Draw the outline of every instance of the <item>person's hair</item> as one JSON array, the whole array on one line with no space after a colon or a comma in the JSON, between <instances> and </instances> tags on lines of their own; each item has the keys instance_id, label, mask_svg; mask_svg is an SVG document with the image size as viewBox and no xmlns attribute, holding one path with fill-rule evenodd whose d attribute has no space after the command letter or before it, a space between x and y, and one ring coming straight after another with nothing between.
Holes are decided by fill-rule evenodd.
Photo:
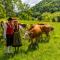
<instances>
[{"instance_id":1,"label":"person's hair","mask_svg":"<svg viewBox=\"0 0 60 60\"><path fill-rule=\"evenodd\" d=\"M8 18L8 21L12 21L12 18Z\"/></svg>"},{"instance_id":2,"label":"person's hair","mask_svg":"<svg viewBox=\"0 0 60 60\"><path fill-rule=\"evenodd\" d=\"M4 21L1 21L0 23L4 23Z\"/></svg>"}]
</instances>

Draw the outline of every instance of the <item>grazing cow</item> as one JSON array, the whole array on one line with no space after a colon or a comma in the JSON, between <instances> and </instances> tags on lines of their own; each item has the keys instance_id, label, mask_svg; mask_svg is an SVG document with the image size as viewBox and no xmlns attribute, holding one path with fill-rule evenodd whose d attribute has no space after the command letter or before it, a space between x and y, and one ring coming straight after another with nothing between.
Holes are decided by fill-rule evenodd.
<instances>
[{"instance_id":1,"label":"grazing cow","mask_svg":"<svg viewBox=\"0 0 60 60\"><path fill-rule=\"evenodd\" d=\"M40 35L41 37L42 31L40 27L40 25L36 24L37 25L32 25L27 31L25 34L26 38L28 34L30 38L30 42L31 41L30 47L37 46L38 44L38 40L37 40L39 37Z\"/></svg>"},{"instance_id":2,"label":"grazing cow","mask_svg":"<svg viewBox=\"0 0 60 60\"><path fill-rule=\"evenodd\" d=\"M55 29L51 26L46 24L44 25L43 25L42 29L42 33L45 33L47 37L48 35L49 37L49 32L53 31Z\"/></svg>"},{"instance_id":3,"label":"grazing cow","mask_svg":"<svg viewBox=\"0 0 60 60\"><path fill-rule=\"evenodd\" d=\"M42 32L43 33L47 34L45 35L48 36L49 34L49 32L54 30L54 29L51 25L47 24L37 24L40 25Z\"/></svg>"},{"instance_id":4,"label":"grazing cow","mask_svg":"<svg viewBox=\"0 0 60 60\"><path fill-rule=\"evenodd\" d=\"M45 34L46 36L44 40L45 42L49 42L49 39L50 39L50 34L49 33L55 29L51 26L47 24L43 25L43 28L42 28L42 34ZM42 41L43 41L43 38L42 38ZM43 37L43 36L42 36Z\"/></svg>"},{"instance_id":5,"label":"grazing cow","mask_svg":"<svg viewBox=\"0 0 60 60\"><path fill-rule=\"evenodd\" d=\"M45 36L48 36L50 31L52 31L54 28L51 26L47 24L35 24L37 25L33 25L30 27L31 28L27 30L30 31L30 32L36 30L35 32L39 31L38 30L38 28L41 30L40 33L45 34L47 35Z\"/></svg>"},{"instance_id":6,"label":"grazing cow","mask_svg":"<svg viewBox=\"0 0 60 60\"><path fill-rule=\"evenodd\" d=\"M46 34L46 36L49 36L49 32L53 30L53 27L49 26L51 25L43 24L36 24L34 25L33 25L29 28L25 34L25 36L28 35L29 35L29 36L31 40L30 39L31 43L31 44L36 43L38 43L38 40L37 39L43 35L41 34ZM35 39L35 40L34 41L34 39Z\"/></svg>"}]
</instances>

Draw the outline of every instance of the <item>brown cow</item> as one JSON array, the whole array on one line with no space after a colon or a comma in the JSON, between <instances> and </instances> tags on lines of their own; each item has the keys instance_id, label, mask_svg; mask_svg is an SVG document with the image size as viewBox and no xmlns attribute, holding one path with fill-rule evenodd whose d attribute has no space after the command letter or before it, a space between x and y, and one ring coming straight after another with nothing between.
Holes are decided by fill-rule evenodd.
<instances>
[{"instance_id":1,"label":"brown cow","mask_svg":"<svg viewBox=\"0 0 60 60\"><path fill-rule=\"evenodd\" d=\"M35 32L38 31L38 27L41 31L39 31L43 34L46 34L46 36L49 36L49 32L50 32L55 29L50 25L48 24L34 24L36 25L32 25L29 30L29 31L36 30Z\"/></svg>"},{"instance_id":2,"label":"brown cow","mask_svg":"<svg viewBox=\"0 0 60 60\"><path fill-rule=\"evenodd\" d=\"M43 24L34 24L36 25L32 25L27 31L28 32L24 34L28 35L29 35L29 36L31 40L30 39L32 45L35 41L36 44L38 41L37 39L41 36L43 35L41 34L46 34L46 36L49 36L49 32L53 30L53 27L49 26L51 25ZM34 41L34 39L35 39L35 40Z\"/></svg>"},{"instance_id":3,"label":"brown cow","mask_svg":"<svg viewBox=\"0 0 60 60\"><path fill-rule=\"evenodd\" d=\"M49 32L53 31L55 29L51 26L46 24L45 26L44 24L41 30L42 30L42 33L45 33L47 37L48 35L49 37Z\"/></svg>"},{"instance_id":4,"label":"brown cow","mask_svg":"<svg viewBox=\"0 0 60 60\"><path fill-rule=\"evenodd\" d=\"M37 38L39 38L39 37L42 33L40 26L41 25L35 24L37 25L32 25L30 28L30 30L29 28L25 34L26 38L28 34L29 35L31 43L30 46L31 48L34 44L35 46L38 45L38 41Z\"/></svg>"}]
</instances>

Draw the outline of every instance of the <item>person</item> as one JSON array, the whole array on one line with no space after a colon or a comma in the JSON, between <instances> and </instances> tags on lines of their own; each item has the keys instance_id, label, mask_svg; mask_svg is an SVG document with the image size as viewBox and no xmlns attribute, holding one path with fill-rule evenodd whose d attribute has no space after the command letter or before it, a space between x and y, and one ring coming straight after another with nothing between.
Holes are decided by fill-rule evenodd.
<instances>
[{"instance_id":1,"label":"person","mask_svg":"<svg viewBox=\"0 0 60 60\"><path fill-rule=\"evenodd\" d=\"M0 40L1 42L4 46L4 50L5 52L6 42L6 23L3 21L1 21L0 24L0 34L1 32Z\"/></svg>"},{"instance_id":2,"label":"person","mask_svg":"<svg viewBox=\"0 0 60 60\"><path fill-rule=\"evenodd\" d=\"M1 36L0 34L0 40L3 39L3 38L4 34L3 36L4 30L3 25L4 27L4 22L2 20L0 23L0 32Z\"/></svg>"},{"instance_id":3,"label":"person","mask_svg":"<svg viewBox=\"0 0 60 60\"><path fill-rule=\"evenodd\" d=\"M8 18L8 22L6 24L6 48L7 46L6 50L7 48L7 53L12 53L11 47L13 44L13 40L14 32L14 28L13 19L12 18Z\"/></svg>"},{"instance_id":4,"label":"person","mask_svg":"<svg viewBox=\"0 0 60 60\"><path fill-rule=\"evenodd\" d=\"M5 22L3 21L1 21L1 27L3 32L2 33L3 39L6 40L6 27L7 27Z\"/></svg>"},{"instance_id":5,"label":"person","mask_svg":"<svg viewBox=\"0 0 60 60\"><path fill-rule=\"evenodd\" d=\"M15 20L14 23L14 36L13 43L13 47L15 47L15 53L19 51L19 47L22 46L20 33L19 29L19 25L17 20Z\"/></svg>"}]
</instances>

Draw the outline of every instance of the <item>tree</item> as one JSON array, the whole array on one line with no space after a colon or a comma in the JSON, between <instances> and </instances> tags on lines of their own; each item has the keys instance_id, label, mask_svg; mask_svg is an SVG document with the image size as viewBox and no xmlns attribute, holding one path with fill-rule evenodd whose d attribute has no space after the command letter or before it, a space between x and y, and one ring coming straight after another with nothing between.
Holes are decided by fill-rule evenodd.
<instances>
[{"instance_id":1,"label":"tree","mask_svg":"<svg viewBox=\"0 0 60 60\"><path fill-rule=\"evenodd\" d=\"M60 11L60 0L42 0L41 2L37 4L33 7L32 8L33 13L36 12L41 13L41 14L45 12L49 12L53 13L57 11Z\"/></svg>"},{"instance_id":2,"label":"tree","mask_svg":"<svg viewBox=\"0 0 60 60\"><path fill-rule=\"evenodd\" d=\"M10 16L8 17L14 16L14 9L13 4L13 0L2 0L2 3L6 12L6 17L7 17Z\"/></svg>"},{"instance_id":3,"label":"tree","mask_svg":"<svg viewBox=\"0 0 60 60\"><path fill-rule=\"evenodd\" d=\"M0 18L2 18L6 17L6 12L2 3L2 0L0 0Z\"/></svg>"}]
</instances>

